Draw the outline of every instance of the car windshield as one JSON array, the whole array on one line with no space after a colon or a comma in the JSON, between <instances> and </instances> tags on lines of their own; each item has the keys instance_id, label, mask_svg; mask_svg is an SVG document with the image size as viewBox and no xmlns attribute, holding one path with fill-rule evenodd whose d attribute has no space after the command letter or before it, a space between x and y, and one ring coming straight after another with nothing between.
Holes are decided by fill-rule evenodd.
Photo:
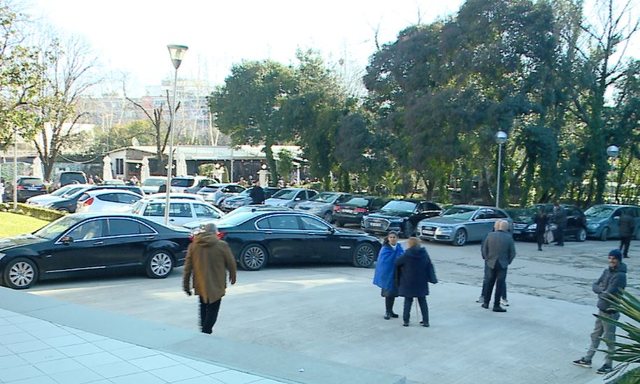
<instances>
[{"instance_id":1,"label":"car windshield","mask_svg":"<svg viewBox=\"0 0 640 384\"><path fill-rule=\"evenodd\" d=\"M71 190L74 186L72 185L66 185L68 186L64 186L56 190L49 195L53 196L63 196ZM77 187L75 187L75 188L79 188Z\"/></svg>"},{"instance_id":2,"label":"car windshield","mask_svg":"<svg viewBox=\"0 0 640 384\"><path fill-rule=\"evenodd\" d=\"M309 199L309 201L312 201L326 203L333 203L338 198L338 194L329 192L323 192L317 195L316 195Z\"/></svg>"},{"instance_id":3,"label":"car windshield","mask_svg":"<svg viewBox=\"0 0 640 384\"><path fill-rule=\"evenodd\" d=\"M18 185L27 186L38 186L43 185L43 180L38 178L22 178L18 183Z\"/></svg>"},{"instance_id":4,"label":"car windshield","mask_svg":"<svg viewBox=\"0 0 640 384\"><path fill-rule=\"evenodd\" d=\"M70 197L77 193L81 191L83 191L87 188L84 186L79 186L69 185L72 187L68 189L61 195L61 197L66 198Z\"/></svg>"},{"instance_id":5,"label":"car windshield","mask_svg":"<svg viewBox=\"0 0 640 384\"><path fill-rule=\"evenodd\" d=\"M369 200L365 198L361 198L355 197L357 198L353 198L344 203L346 205L358 207L367 207L369 203Z\"/></svg>"},{"instance_id":6,"label":"car windshield","mask_svg":"<svg viewBox=\"0 0 640 384\"><path fill-rule=\"evenodd\" d=\"M254 188L250 188L246 189L239 193L238 196L249 196L251 192L251 190Z\"/></svg>"},{"instance_id":7,"label":"car windshield","mask_svg":"<svg viewBox=\"0 0 640 384\"><path fill-rule=\"evenodd\" d=\"M456 219L467 220L471 219L476 210L477 209L465 207L458 207L454 206L446 210L443 214L443 216Z\"/></svg>"},{"instance_id":8,"label":"car windshield","mask_svg":"<svg viewBox=\"0 0 640 384\"><path fill-rule=\"evenodd\" d=\"M72 227L79 222L82 221L82 217L75 217L72 215L63 217L57 220L34 232L33 235L50 240L52 240L63 233L67 230Z\"/></svg>"},{"instance_id":9,"label":"car windshield","mask_svg":"<svg viewBox=\"0 0 640 384\"><path fill-rule=\"evenodd\" d=\"M274 194L272 197L273 198L288 200L292 200L296 195L298 191L297 190L289 189L283 189Z\"/></svg>"},{"instance_id":10,"label":"car windshield","mask_svg":"<svg viewBox=\"0 0 640 384\"><path fill-rule=\"evenodd\" d=\"M589 218L605 218L609 217L612 213L614 209L612 207L604 206L594 206L592 207L591 207L585 211L585 215Z\"/></svg>"},{"instance_id":11,"label":"car windshield","mask_svg":"<svg viewBox=\"0 0 640 384\"><path fill-rule=\"evenodd\" d=\"M397 200L388 202L385 206L381 209L385 211L404 212L409 212L409 213L414 211L416 207L416 203L408 201L402 201Z\"/></svg>"},{"instance_id":12,"label":"car windshield","mask_svg":"<svg viewBox=\"0 0 640 384\"><path fill-rule=\"evenodd\" d=\"M193 183L193 179L189 178L173 178L171 182L172 187L173 186L182 187L190 187Z\"/></svg>"},{"instance_id":13,"label":"car windshield","mask_svg":"<svg viewBox=\"0 0 640 384\"><path fill-rule=\"evenodd\" d=\"M151 178L147 178L142 184L142 186L152 186L150 187L160 186L166 183L166 178L157 178L159 179Z\"/></svg>"},{"instance_id":14,"label":"car windshield","mask_svg":"<svg viewBox=\"0 0 640 384\"><path fill-rule=\"evenodd\" d=\"M519 208L517 209L511 209L507 210L508 213L515 222L523 222L527 223L532 222L538 209L532 208Z\"/></svg>"}]
</instances>

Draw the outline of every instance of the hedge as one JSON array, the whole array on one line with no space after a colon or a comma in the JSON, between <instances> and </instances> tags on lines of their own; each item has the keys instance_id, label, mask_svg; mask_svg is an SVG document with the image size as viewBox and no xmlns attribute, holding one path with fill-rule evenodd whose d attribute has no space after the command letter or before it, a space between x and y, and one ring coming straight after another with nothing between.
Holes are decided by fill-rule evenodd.
<instances>
[{"instance_id":1,"label":"hedge","mask_svg":"<svg viewBox=\"0 0 640 384\"><path fill-rule=\"evenodd\" d=\"M53 221L57 219L66 215L68 213L55 210L48 209L22 203L18 203L17 210L16 212L22 214L26 215L42 220L49 221ZM0 205L0 211L13 211L13 203L4 203Z\"/></svg>"}]
</instances>

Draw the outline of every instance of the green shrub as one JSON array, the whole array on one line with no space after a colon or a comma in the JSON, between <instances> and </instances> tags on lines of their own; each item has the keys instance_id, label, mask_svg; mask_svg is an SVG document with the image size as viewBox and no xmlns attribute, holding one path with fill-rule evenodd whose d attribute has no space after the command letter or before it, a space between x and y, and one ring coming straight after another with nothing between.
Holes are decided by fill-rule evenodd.
<instances>
[{"instance_id":1,"label":"green shrub","mask_svg":"<svg viewBox=\"0 0 640 384\"><path fill-rule=\"evenodd\" d=\"M66 212L62 212L60 211L43 208L21 203L19 203L17 210L20 213L39 219L47 221L53 221L67 214Z\"/></svg>"}]
</instances>

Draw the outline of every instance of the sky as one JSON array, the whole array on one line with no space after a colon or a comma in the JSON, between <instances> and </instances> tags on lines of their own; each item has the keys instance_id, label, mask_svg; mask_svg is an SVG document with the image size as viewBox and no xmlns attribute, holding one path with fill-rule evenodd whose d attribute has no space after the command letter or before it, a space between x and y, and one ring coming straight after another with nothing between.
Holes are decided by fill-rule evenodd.
<instances>
[{"instance_id":1,"label":"sky","mask_svg":"<svg viewBox=\"0 0 640 384\"><path fill-rule=\"evenodd\" d=\"M189 0L172 1L160 0L26 0L27 12L37 20L49 24L63 33L80 37L88 43L101 63L100 69L106 73L126 76L127 95L136 97L145 94L145 86L159 85L162 80L173 79L173 69L166 46L170 44L188 45L189 49L178 72L179 79L206 79L213 85L223 84L233 65L245 60L259 60L270 59L286 64L295 63L295 50L312 48L318 50L329 65L343 62L342 71L363 74L369 57L375 50L375 34L377 30L379 44L395 41L399 31L418 22L427 23L456 13L463 0L330 0L318 1L300 0Z\"/></svg>"}]
</instances>

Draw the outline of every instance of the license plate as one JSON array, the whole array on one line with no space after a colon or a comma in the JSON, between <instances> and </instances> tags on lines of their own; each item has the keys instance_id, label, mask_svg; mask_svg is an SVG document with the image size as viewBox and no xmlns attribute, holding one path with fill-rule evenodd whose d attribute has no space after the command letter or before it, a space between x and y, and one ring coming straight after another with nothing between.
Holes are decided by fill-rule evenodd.
<instances>
[{"instance_id":1,"label":"license plate","mask_svg":"<svg viewBox=\"0 0 640 384\"><path fill-rule=\"evenodd\" d=\"M344 209L340 212L345 213L351 214L355 212L352 210L346 209Z\"/></svg>"},{"instance_id":2,"label":"license plate","mask_svg":"<svg viewBox=\"0 0 640 384\"><path fill-rule=\"evenodd\" d=\"M373 222L375 223L370 223L370 226L373 227L382 227L382 224L381 223L377 223Z\"/></svg>"},{"instance_id":3,"label":"license plate","mask_svg":"<svg viewBox=\"0 0 640 384\"><path fill-rule=\"evenodd\" d=\"M37 187L27 187L27 190L30 191L37 191L40 189Z\"/></svg>"},{"instance_id":4,"label":"license plate","mask_svg":"<svg viewBox=\"0 0 640 384\"><path fill-rule=\"evenodd\" d=\"M436 232L432 230L428 230L424 229L423 231L422 229L422 234L425 235L434 235L434 232Z\"/></svg>"}]
</instances>

